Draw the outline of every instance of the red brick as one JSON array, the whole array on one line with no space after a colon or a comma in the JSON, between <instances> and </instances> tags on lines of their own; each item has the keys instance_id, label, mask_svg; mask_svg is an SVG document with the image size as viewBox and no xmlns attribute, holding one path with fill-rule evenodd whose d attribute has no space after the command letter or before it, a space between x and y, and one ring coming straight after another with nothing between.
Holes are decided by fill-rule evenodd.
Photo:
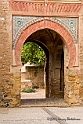
<instances>
[{"instance_id":1,"label":"red brick","mask_svg":"<svg viewBox=\"0 0 83 124\"><path fill-rule=\"evenodd\" d=\"M43 2L39 2L38 4L38 2L34 2L20 1L11 1L9 2L12 9L12 13L13 11L16 16L18 10L19 12L20 16L21 15L23 14L24 16L24 13L28 15L28 14L31 15L37 15L41 16L39 15L43 16L42 15L46 16L49 15L47 16L56 15L57 12L58 16L61 14L62 16L62 13L66 14L68 16L70 12L71 16L73 12L75 16L77 15L78 17L78 13L81 9L83 5L81 4L74 3L76 4L72 3L73 4L68 3L70 4L66 3L54 3L56 2L50 3L50 1L46 7ZM27 13L24 12L27 11ZM15 12L16 10L16 14Z\"/></svg>"}]
</instances>

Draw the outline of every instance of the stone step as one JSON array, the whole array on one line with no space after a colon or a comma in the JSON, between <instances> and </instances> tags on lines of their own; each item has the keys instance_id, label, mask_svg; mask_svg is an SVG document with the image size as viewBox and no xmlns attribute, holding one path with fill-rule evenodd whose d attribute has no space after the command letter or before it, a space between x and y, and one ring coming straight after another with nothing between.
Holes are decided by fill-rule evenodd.
<instances>
[{"instance_id":1,"label":"stone step","mask_svg":"<svg viewBox=\"0 0 83 124\"><path fill-rule=\"evenodd\" d=\"M65 101L64 103L64 99L60 98L58 99L48 98L46 99L21 99L21 106L19 107L68 107L68 105Z\"/></svg>"}]
</instances>

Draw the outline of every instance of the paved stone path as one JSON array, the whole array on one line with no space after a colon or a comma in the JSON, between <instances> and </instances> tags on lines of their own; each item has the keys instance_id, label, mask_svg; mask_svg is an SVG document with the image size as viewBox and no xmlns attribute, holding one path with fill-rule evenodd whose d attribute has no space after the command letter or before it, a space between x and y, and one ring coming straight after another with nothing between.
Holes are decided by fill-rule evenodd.
<instances>
[{"instance_id":1,"label":"paved stone path","mask_svg":"<svg viewBox=\"0 0 83 124\"><path fill-rule=\"evenodd\" d=\"M0 124L83 124L83 107L70 107L66 108L52 107L35 107L31 108L0 108Z\"/></svg>"},{"instance_id":2,"label":"paved stone path","mask_svg":"<svg viewBox=\"0 0 83 124\"><path fill-rule=\"evenodd\" d=\"M66 104L63 98L45 98L45 89L36 89L36 92L34 93L27 93L21 92L21 106L24 107L43 107L43 106L45 107L49 106L50 108L50 106L54 107L52 106L61 107L68 107L68 106L67 102Z\"/></svg>"}]
</instances>

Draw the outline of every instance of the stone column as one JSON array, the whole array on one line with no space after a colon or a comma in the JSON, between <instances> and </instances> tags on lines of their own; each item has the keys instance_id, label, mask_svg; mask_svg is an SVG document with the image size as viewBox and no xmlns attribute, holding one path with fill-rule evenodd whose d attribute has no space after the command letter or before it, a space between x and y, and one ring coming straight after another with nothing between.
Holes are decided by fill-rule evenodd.
<instances>
[{"instance_id":1,"label":"stone column","mask_svg":"<svg viewBox=\"0 0 83 124\"><path fill-rule=\"evenodd\" d=\"M14 66L10 67L13 69L11 69L12 77L10 80L10 81L12 85L11 94L11 98L10 107L15 107L20 106L21 94L21 67L19 66Z\"/></svg>"},{"instance_id":2,"label":"stone column","mask_svg":"<svg viewBox=\"0 0 83 124\"><path fill-rule=\"evenodd\" d=\"M69 68L67 65L69 59L68 54L68 52L66 48L64 46L64 63L65 61L64 66L64 85L65 83L64 90L64 99L70 106L73 105L79 105L79 86L80 88L79 79L79 67L73 67Z\"/></svg>"}]
</instances>

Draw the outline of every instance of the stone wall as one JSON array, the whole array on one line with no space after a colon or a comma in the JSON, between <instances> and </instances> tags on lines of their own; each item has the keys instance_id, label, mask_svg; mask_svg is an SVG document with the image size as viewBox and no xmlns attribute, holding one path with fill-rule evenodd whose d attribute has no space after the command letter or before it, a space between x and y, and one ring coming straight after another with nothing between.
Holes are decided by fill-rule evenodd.
<instances>
[{"instance_id":1,"label":"stone wall","mask_svg":"<svg viewBox=\"0 0 83 124\"><path fill-rule=\"evenodd\" d=\"M12 76L12 74L10 74L10 69L11 61L12 49L11 34L12 31L10 30L12 29L9 25L13 24L11 22L11 17L9 9L9 5L7 1L5 0L1 0L0 3L0 106L5 106L8 102L8 107L9 105L10 100L11 96L10 93L11 89L11 85L10 84L9 85L10 79Z\"/></svg>"},{"instance_id":2,"label":"stone wall","mask_svg":"<svg viewBox=\"0 0 83 124\"><path fill-rule=\"evenodd\" d=\"M80 102L80 98L79 94L80 90L80 78L79 80L80 74L80 70L79 66L75 67L73 67L69 68L68 66L69 54L66 46L64 46L64 99L70 106L73 105L80 105L79 100Z\"/></svg>"},{"instance_id":3,"label":"stone wall","mask_svg":"<svg viewBox=\"0 0 83 124\"><path fill-rule=\"evenodd\" d=\"M45 84L44 79L44 67L32 66L25 66L25 68L26 72L21 72L21 87L22 89L31 88L33 86L38 86L40 88L44 88L45 86L44 82Z\"/></svg>"},{"instance_id":4,"label":"stone wall","mask_svg":"<svg viewBox=\"0 0 83 124\"><path fill-rule=\"evenodd\" d=\"M19 106L20 104L20 83L19 85L20 81L20 69L17 68L19 67L16 67L12 66L12 16L11 11L9 7L9 2L6 0L0 0L0 107L12 107Z\"/></svg>"},{"instance_id":5,"label":"stone wall","mask_svg":"<svg viewBox=\"0 0 83 124\"><path fill-rule=\"evenodd\" d=\"M79 101L82 105L83 103L83 7L80 13L79 20L79 59L80 57L79 62L79 72L80 70L79 77L79 86L80 84L79 91L79 95L80 101Z\"/></svg>"}]
</instances>

